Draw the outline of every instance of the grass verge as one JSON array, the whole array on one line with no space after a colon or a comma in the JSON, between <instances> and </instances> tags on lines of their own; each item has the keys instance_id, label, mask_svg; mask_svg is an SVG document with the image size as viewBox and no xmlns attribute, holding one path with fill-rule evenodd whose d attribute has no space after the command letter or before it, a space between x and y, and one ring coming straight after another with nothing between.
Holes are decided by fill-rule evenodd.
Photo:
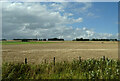
<instances>
[{"instance_id":1,"label":"grass verge","mask_svg":"<svg viewBox=\"0 0 120 81\"><path fill-rule=\"evenodd\" d=\"M0 42L1 43L3 44L1 45L6 45L19 44L44 44L53 43L57 43L55 42L22 42L10 41L2 41L4 42Z\"/></svg>"},{"instance_id":2,"label":"grass verge","mask_svg":"<svg viewBox=\"0 0 120 81\"><path fill-rule=\"evenodd\" d=\"M2 70L2 78L5 79L120 79L120 61L116 60L108 59L104 59L102 58L98 60L92 59L84 60L80 61L78 60L74 60L71 62L57 62L54 67L53 63L42 63L38 65L34 65L21 63L13 64L15 63L3 63Z\"/></svg>"}]
</instances>

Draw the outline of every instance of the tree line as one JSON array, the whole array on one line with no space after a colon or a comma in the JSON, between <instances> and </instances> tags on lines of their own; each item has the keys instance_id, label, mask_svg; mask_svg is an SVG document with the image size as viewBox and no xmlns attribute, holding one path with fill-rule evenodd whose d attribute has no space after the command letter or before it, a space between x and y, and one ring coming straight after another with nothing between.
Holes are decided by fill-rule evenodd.
<instances>
[{"instance_id":1,"label":"tree line","mask_svg":"<svg viewBox=\"0 0 120 81\"><path fill-rule=\"evenodd\" d=\"M24 42L33 41L64 41L64 39L58 38L49 38L47 39L12 39L15 41L20 41ZM88 39L81 38L77 38L72 40L73 41L119 41L116 39L96 39L98 38ZM2 41L7 41L7 39L2 39Z\"/></svg>"},{"instance_id":2,"label":"tree line","mask_svg":"<svg viewBox=\"0 0 120 81\"><path fill-rule=\"evenodd\" d=\"M81 38L77 38L72 41L119 41L116 39L94 39L96 38L90 39L85 39Z\"/></svg>"}]
</instances>

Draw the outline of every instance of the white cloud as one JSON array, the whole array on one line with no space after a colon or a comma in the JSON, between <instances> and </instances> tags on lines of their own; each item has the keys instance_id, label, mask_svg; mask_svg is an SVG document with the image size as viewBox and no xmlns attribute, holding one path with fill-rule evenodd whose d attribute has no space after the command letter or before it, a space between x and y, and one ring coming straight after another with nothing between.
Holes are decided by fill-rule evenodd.
<instances>
[{"instance_id":1,"label":"white cloud","mask_svg":"<svg viewBox=\"0 0 120 81\"><path fill-rule=\"evenodd\" d=\"M92 7L92 4L90 3L84 3L85 6L80 9L83 11L85 11Z\"/></svg>"},{"instance_id":2,"label":"white cloud","mask_svg":"<svg viewBox=\"0 0 120 81\"><path fill-rule=\"evenodd\" d=\"M78 2L64 2L60 3L56 3L46 4L43 5L47 5L48 9L55 10L53 11L66 12L64 11L72 12L69 14L74 14L72 15L77 14L83 14L88 13L88 10L92 7L92 3L90 2L80 2L82 3Z\"/></svg>"},{"instance_id":3,"label":"white cloud","mask_svg":"<svg viewBox=\"0 0 120 81\"><path fill-rule=\"evenodd\" d=\"M65 16L73 16L75 14L69 13L64 13Z\"/></svg>"},{"instance_id":4,"label":"white cloud","mask_svg":"<svg viewBox=\"0 0 120 81\"><path fill-rule=\"evenodd\" d=\"M87 15L88 17L92 17L97 18L101 16L98 16L91 12L90 11Z\"/></svg>"},{"instance_id":5,"label":"white cloud","mask_svg":"<svg viewBox=\"0 0 120 81\"><path fill-rule=\"evenodd\" d=\"M84 20L81 18L77 18L79 19L75 19L72 21L77 22L82 22Z\"/></svg>"},{"instance_id":6,"label":"white cloud","mask_svg":"<svg viewBox=\"0 0 120 81\"><path fill-rule=\"evenodd\" d=\"M88 2L83 2L81 3L77 2L73 2L75 3L70 3L66 4L67 6L67 10L72 11L70 12L75 12L75 14L83 14L88 13L88 10L92 7L92 3ZM75 7L76 6L78 7Z\"/></svg>"},{"instance_id":7,"label":"white cloud","mask_svg":"<svg viewBox=\"0 0 120 81\"><path fill-rule=\"evenodd\" d=\"M74 28L71 26L66 26L69 24L77 23L81 23L83 20L84 19L80 17L76 19L72 18L74 17L68 17L75 15L71 13L65 13L64 11L64 7L62 6L63 7L58 6L59 9L59 10L55 10L57 9L55 8L51 8L49 9L47 5L42 4L38 3L3 3L3 31L2 31L4 39L5 38L11 39L16 38L35 38L35 37L37 34L39 38L48 38L55 37L68 39L79 38L83 37L84 38L93 38L99 37L103 38L104 36L109 38L114 36L110 34L100 34L96 33L93 31L89 29L80 27ZM50 5L54 6L61 5L59 4L52 4ZM63 10L64 14L62 15L61 16L61 11L58 11L61 10ZM88 7L84 8L85 11L91 5L89 5ZM66 2L65 4L61 4L63 5L67 4Z\"/></svg>"},{"instance_id":8,"label":"white cloud","mask_svg":"<svg viewBox=\"0 0 120 81\"><path fill-rule=\"evenodd\" d=\"M19 2L119 2L119 0L0 0L3 2L9 2L7 1L12 2L10 1Z\"/></svg>"}]
</instances>

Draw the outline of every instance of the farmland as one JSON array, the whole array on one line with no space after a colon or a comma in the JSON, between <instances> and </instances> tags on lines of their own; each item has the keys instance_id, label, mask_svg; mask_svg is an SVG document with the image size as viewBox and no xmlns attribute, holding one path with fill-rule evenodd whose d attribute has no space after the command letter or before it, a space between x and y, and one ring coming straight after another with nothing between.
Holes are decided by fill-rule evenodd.
<instances>
[{"instance_id":1,"label":"farmland","mask_svg":"<svg viewBox=\"0 0 120 81\"><path fill-rule=\"evenodd\" d=\"M2 49L2 54L3 62L16 62L14 63L24 62L24 59L27 58L29 64L38 64L42 62L46 59L47 62L51 62L52 61L54 56L56 57L56 61L72 61L74 59L78 59L79 55L80 57L81 55L82 59L94 58L97 59L103 56L105 56L112 59L117 59L118 57L118 43L114 41L102 42L104 41L99 42L101 41L93 42L95 41L84 41L86 42L78 41L68 41L52 42L54 41L49 42L45 41L47 42L13 42L3 42Z\"/></svg>"},{"instance_id":2,"label":"farmland","mask_svg":"<svg viewBox=\"0 0 120 81\"><path fill-rule=\"evenodd\" d=\"M96 41L98 42L90 41L84 41L86 42L78 41L59 41L61 42L54 41L56 42L51 41L47 42L48 41L44 42L3 42L2 45L2 57L3 61L2 70L2 78L5 79L120 79L120 61L117 60L118 56L118 43L114 41L104 42L106 41ZM24 63L25 59L26 57L27 59L27 64ZM53 57L55 57L55 61L53 62ZM104 56L107 58L102 58L100 57ZM81 60L79 57L79 56L83 58Z\"/></svg>"},{"instance_id":3,"label":"farmland","mask_svg":"<svg viewBox=\"0 0 120 81\"><path fill-rule=\"evenodd\" d=\"M7 45L20 44L43 44L52 43L56 43L54 42L22 42L10 41L5 41L1 42L2 44L3 45Z\"/></svg>"}]
</instances>

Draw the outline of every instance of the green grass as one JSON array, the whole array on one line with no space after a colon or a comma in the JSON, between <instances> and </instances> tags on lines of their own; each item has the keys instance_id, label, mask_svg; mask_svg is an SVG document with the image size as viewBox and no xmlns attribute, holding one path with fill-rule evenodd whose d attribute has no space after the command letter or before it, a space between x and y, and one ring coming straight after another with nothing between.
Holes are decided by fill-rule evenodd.
<instances>
[{"instance_id":1,"label":"green grass","mask_svg":"<svg viewBox=\"0 0 120 81\"><path fill-rule=\"evenodd\" d=\"M55 42L46 42L48 41L44 42L22 42L10 41L2 41L4 42L0 42L1 43L3 44L1 45L6 45L19 44L44 44L53 43L57 43Z\"/></svg>"},{"instance_id":2,"label":"green grass","mask_svg":"<svg viewBox=\"0 0 120 81\"><path fill-rule=\"evenodd\" d=\"M84 60L80 62L79 60L74 60L71 62L57 62L55 66L54 67L53 63L42 63L38 65L34 65L21 63L16 64L12 63L4 63L2 67L2 78L5 79L120 79L120 61L116 60L108 59L103 60L105 59L102 58L98 60L92 59Z\"/></svg>"}]
</instances>

